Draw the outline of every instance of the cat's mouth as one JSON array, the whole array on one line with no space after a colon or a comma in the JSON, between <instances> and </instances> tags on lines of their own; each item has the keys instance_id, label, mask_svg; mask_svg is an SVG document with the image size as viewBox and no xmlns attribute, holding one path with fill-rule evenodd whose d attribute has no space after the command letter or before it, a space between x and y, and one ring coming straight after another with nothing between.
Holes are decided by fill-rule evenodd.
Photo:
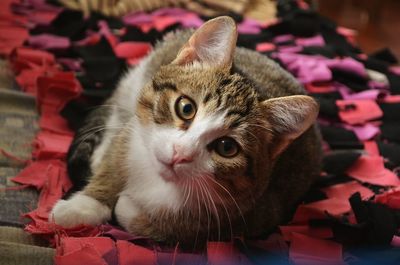
<instances>
[{"instance_id":1,"label":"cat's mouth","mask_svg":"<svg viewBox=\"0 0 400 265\"><path fill-rule=\"evenodd\" d=\"M179 178L172 165L170 164L166 164L162 162L160 162L161 166L159 173L162 178L167 181L177 181Z\"/></svg>"},{"instance_id":2,"label":"cat's mouth","mask_svg":"<svg viewBox=\"0 0 400 265\"><path fill-rule=\"evenodd\" d=\"M164 180L169 181L177 182L177 183L184 180L184 178L186 178L190 177L189 171L187 167L192 163L182 164L167 163L159 160L160 165L159 174Z\"/></svg>"},{"instance_id":3,"label":"cat's mouth","mask_svg":"<svg viewBox=\"0 0 400 265\"><path fill-rule=\"evenodd\" d=\"M167 181L171 181L175 182L179 181L180 177L179 170L177 170L177 168L175 164L169 162L165 162L159 159L157 159L160 165L159 174L163 179Z\"/></svg>"}]
</instances>

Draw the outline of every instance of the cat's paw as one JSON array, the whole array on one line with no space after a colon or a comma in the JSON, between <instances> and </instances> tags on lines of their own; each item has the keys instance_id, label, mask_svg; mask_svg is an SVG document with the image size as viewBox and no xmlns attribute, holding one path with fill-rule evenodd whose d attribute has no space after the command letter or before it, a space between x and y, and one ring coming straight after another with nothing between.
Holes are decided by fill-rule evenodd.
<instances>
[{"instance_id":1,"label":"cat's paw","mask_svg":"<svg viewBox=\"0 0 400 265\"><path fill-rule=\"evenodd\" d=\"M110 219L111 219L111 211L109 207L103 204L96 200L91 197L78 193L68 200L60 200L56 203L51 212L49 217L49 221L57 224L67 228L73 227L84 224L89 225L98 225Z\"/></svg>"}]
</instances>

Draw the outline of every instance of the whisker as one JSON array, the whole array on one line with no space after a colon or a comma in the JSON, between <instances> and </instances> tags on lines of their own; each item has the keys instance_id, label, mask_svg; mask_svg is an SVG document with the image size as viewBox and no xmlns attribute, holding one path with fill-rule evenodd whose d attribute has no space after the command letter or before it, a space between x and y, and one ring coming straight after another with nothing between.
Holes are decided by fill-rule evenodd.
<instances>
[{"instance_id":1,"label":"whisker","mask_svg":"<svg viewBox=\"0 0 400 265\"><path fill-rule=\"evenodd\" d=\"M202 189L201 188L199 181L196 177L194 180L198 185L198 189L199 187L202 196L203 202L207 216L207 239L209 238L210 232L211 219L210 208L209 200L205 201L205 197Z\"/></svg>"},{"instance_id":2,"label":"whisker","mask_svg":"<svg viewBox=\"0 0 400 265\"><path fill-rule=\"evenodd\" d=\"M210 195L209 191L205 191L207 196L208 196L209 200L211 203L211 205L213 208L217 223L218 235L218 241L220 241L221 237L221 224L218 212L218 210L214 201L211 194ZM201 183L201 180L200 178L196 178L200 181L199 183Z\"/></svg>"},{"instance_id":3,"label":"whisker","mask_svg":"<svg viewBox=\"0 0 400 265\"><path fill-rule=\"evenodd\" d=\"M188 201L191 194L190 191L191 191L190 186L189 186L187 181L185 181L184 184L184 192L185 200L183 204L183 207L185 207L185 206ZM187 195L185 197L185 195L187 191Z\"/></svg>"},{"instance_id":4,"label":"whisker","mask_svg":"<svg viewBox=\"0 0 400 265\"><path fill-rule=\"evenodd\" d=\"M212 189L217 196L218 196L219 200L220 200L223 207L227 216L230 228L230 235L231 241L233 238L233 231L232 224L228 210L220 195L213 189L208 185L206 179L205 180L203 176L200 178L203 179L204 187L207 189ZM209 193L209 190L208 191Z\"/></svg>"},{"instance_id":5,"label":"whisker","mask_svg":"<svg viewBox=\"0 0 400 265\"><path fill-rule=\"evenodd\" d=\"M88 132L84 135L80 135L75 139L79 141L77 147L78 150L81 145L82 144L88 139L95 134L102 131L107 130L107 128L101 127L103 128L99 128L90 132Z\"/></svg>"},{"instance_id":6,"label":"whisker","mask_svg":"<svg viewBox=\"0 0 400 265\"><path fill-rule=\"evenodd\" d=\"M82 144L93 135L99 132L109 129L123 129L123 127L115 127L109 128L105 126L100 126L96 128L94 128L90 131L89 129L88 132L82 135L79 135L76 140L80 141L79 142L77 146L77 148L78 150L81 145Z\"/></svg>"},{"instance_id":7,"label":"whisker","mask_svg":"<svg viewBox=\"0 0 400 265\"><path fill-rule=\"evenodd\" d=\"M81 131L78 132L79 135L78 138L82 138L80 137L87 135L85 134L90 133L94 131L94 130L101 129L119 129L122 127L118 126L119 127L113 126L104 125L101 125L97 126L91 127L85 130Z\"/></svg>"},{"instance_id":8,"label":"whisker","mask_svg":"<svg viewBox=\"0 0 400 265\"><path fill-rule=\"evenodd\" d=\"M196 194L198 207L198 226L196 234L194 246L198 245L197 244L198 236L200 230L200 226L201 222L200 223L201 213L199 195L198 189L193 189L196 190ZM195 182L191 182L191 185L195 184L193 183Z\"/></svg>"},{"instance_id":9,"label":"whisker","mask_svg":"<svg viewBox=\"0 0 400 265\"><path fill-rule=\"evenodd\" d=\"M212 181L224 190L230 197L236 206L242 219L245 226L247 229L247 222L246 222L243 214L238 204L232 195L227 188L225 188L222 184L218 183L218 182L208 175L203 175Z\"/></svg>"}]
</instances>

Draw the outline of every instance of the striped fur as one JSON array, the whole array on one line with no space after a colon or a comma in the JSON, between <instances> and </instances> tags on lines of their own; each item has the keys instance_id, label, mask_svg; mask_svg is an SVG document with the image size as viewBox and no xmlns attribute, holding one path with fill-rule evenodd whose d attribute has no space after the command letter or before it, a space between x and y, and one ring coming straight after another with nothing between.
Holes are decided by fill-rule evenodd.
<instances>
[{"instance_id":1,"label":"striped fur","mask_svg":"<svg viewBox=\"0 0 400 265\"><path fill-rule=\"evenodd\" d=\"M319 109L314 100L304 95L303 89L289 74L267 58L249 50L234 47L237 31L231 19L223 17L211 21L194 33L190 31L176 33L163 42L136 68L129 71L108 103L111 109L101 143L95 147L90 158L92 175L87 186L69 200L59 202L51 216L57 224L66 225L86 223L107 219L109 213L104 211L102 216L90 217L81 213L86 209L77 210L76 202L91 197L110 209L115 208L116 217L124 228L131 232L167 242L198 246L207 239L228 239L235 235L262 236L287 218L295 205L311 184L320 167L320 137L313 123ZM183 120L176 112L175 103L183 96L191 100L196 108L195 117L190 120ZM217 152L216 141L222 137L231 137L238 145L238 153L232 157L224 157ZM185 162L171 165L176 153L186 158ZM218 49L206 53L213 54L213 58L199 54L208 49ZM221 50L218 38L227 43ZM222 30L230 34L213 34Z\"/></svg>"}]
</instances>

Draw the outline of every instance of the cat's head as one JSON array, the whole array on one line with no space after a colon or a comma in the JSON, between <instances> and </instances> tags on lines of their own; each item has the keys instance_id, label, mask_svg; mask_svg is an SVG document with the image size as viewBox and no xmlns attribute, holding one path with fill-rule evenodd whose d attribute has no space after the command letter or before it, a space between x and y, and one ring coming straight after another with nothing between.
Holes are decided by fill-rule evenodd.
<instances>
[{"instance_id":1,"label":"cat's head","mask_svg":"<svg viewBox=\"0 0 400 265\"><path fill-rule=\"evenodd\" d=\"M227 203L232 202L232 197L246 199L263 191L269 182L269 173L274 162L290 143L306 131L315 121L319 105L310 97L302 95L260 100L252 82L239 74L231 72L237 37L236 25L230 17L220 17L207 22L193 34L171 63L162 67L140 96L137 113L142 127L150 128L146 146L154 155L156 162L154 166L163 180L181 185L190 184L192 188L203 190L207 188L216 203L222 201Z\"/></svg>"}]
</instances>

